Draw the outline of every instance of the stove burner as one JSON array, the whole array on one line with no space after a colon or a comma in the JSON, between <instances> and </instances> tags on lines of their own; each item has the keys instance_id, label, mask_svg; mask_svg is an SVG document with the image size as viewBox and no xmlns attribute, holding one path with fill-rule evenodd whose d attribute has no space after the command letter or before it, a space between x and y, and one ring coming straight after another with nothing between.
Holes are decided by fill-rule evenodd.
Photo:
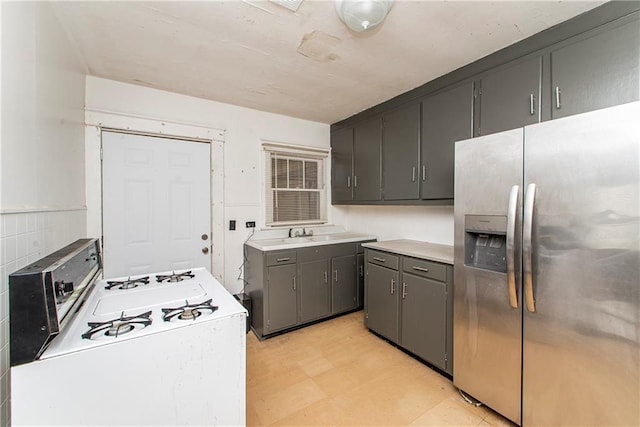
<instances>
[{"instance_id":1,"label":"stove burner","mask_svg":"<svg viewBox=\"0 0 640 427\"><path fill-rule=\"evenodd\" d=\"M167 275L156 275L156 280L161 283L165 281L170 282L179 282L184 280L187 278L193 278L195 275L190 272L192 271L188 271L181 273L175 273L175 271L174 270L173 274Z\"/></svg>"},{"instance_id":2,"label":"stove burner","mask_svg":"<svg viewBox=\"0 0 640 427\"><path fill-rule=\"evenodd\" d=\"M162 308L163 316L163 320L168 322L175 319L184 320L194 320L202 315L204 310L210 314L217 310L219 307L211 305L212 299L210 299L201 303L190 304L185 299L185 305L174 308Z\"/></svg>"},{"instance_id":3,"label":"stove burner","mask_svg":"<svg viewBox=\"0 0 640 427\"><path fill-rule=\"evenodd\" d=\"M83 339L98 339L104 337L110 337L117 338L117 337L131 332L137 329L141 329L153 323L150 317L152 312L148 311L143 314L125 317L123 311L120 318L104 322L87 322L90 330L81 335ZM98 333L103 332L103 334Z\"/></svg>"},{"instance_id":4,"label":"stove burner","mask_svg":"<svg viewBox=\"0 0 640 427\"><path fill-rule=\"evenodd\" d=\"M149 276L144 276L146 277L142 277L134 279L129 278L128 280L118 281L107 281L107 286L105 286L105 289L109 290L113 288L124 290L134 288L140 285L144 285L149 283Z\"/></svg>"}]
</instances>

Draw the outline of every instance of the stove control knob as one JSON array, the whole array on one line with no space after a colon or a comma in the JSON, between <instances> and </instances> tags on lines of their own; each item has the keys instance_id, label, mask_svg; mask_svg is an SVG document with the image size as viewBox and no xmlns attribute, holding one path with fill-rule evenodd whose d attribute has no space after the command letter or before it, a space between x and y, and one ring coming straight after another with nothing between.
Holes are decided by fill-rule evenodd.
<instances>
[{"instance_id":1,"label":"stove control knob","mask_svg":"<svg viewBox=\"0 0 640 427\"><path fill-rule=\"evenodd\" d=\"M203 249L202 247L202 252L203 254L207 254L209 252L209 248L208 247L204 247Z\"/></svg>"}]
</instances>

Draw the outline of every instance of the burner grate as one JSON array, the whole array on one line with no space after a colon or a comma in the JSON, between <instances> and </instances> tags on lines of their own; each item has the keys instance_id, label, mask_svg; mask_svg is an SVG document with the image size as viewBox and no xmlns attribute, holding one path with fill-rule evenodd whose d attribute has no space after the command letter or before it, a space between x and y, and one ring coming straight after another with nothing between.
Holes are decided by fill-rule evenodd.
<instances>
[{"instance_id":1,"label":"burner grate","mask_svg":"<svg viewBox=\"0 0 640 427\"><path fill-rule=\"evenodd\" d=\"M115 338L131 332L135 330L144 328L152 323L151 317L152 310L138 315L124 317L124 311L119 318L104 322L88 322L89 330L81 335L83 339L93 339L105 337L111 337Z\"/></svg>"},{"instance_id":2,"label":"burner grate","mask_svg":"<svg viewBox=\"0 0 640 427\"><path fill-rule=\"evenodd\" d=\"M201 316L205 312L212 313L218 309L218 307L212 305L212 299L210 299L201 303L190 304L185 299L185 305L173 308L162 308L163 316L163 320L167 322L174 320L194 320Z\"/></svg>"},{"instance_id":3,"label":"burner grate","mask_svg":"<svg viewBox=\"0 0 640 427\"><path fill-rule=\"evenodd\" d=\"M192 271L188 271L181 273L175 273L175 270L172 274L166 275L156 275L156 280L161 283L166 281L169 282L179 282L184 280L188 278L192 278L196 276L190 272Z\"/></svg>"},{"instance_id":4,"label":"burner grate","mask_svg":"<svg viewBox=\"0 0 640 427\"><path fill-rule=\"evenodd\" d=\"M132 279L129 276L128 280L118 281L107 281L107 286L105 286L105 289L110 290L113 288L123 290L136 288L140 285L145 285L149 283L149 276L145 276L138 278Z\"/></svg>"}]
</instances>

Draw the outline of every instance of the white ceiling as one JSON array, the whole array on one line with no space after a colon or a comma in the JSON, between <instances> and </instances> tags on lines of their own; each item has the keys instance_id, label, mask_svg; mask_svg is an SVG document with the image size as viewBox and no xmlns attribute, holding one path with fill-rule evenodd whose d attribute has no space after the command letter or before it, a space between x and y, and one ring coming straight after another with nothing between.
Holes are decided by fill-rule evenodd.
<instances>
[{"instance_id":1,"label":"white ceiling","mask_svg":"<svg viewBox=\"0 0 640 427\"><path fill-rule=\"evenodd\" d=\"M372 32L366 34L350 32L337 17L333 1L304 0L296 13L265 0L223 1L118 2L96 1L55 3L56 13L74 41L90 75L106 78L325 123L334 123L418 86L535 33L597 6L603 2L568 1L564 2L406 1L396 1L384 23Z\"/></svg>"}]
</instances>

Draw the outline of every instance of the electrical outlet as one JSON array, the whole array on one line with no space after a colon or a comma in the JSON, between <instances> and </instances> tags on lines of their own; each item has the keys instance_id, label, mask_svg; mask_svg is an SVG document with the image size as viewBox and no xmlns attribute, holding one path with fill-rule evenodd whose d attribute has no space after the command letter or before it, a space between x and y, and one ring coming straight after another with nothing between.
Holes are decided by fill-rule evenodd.
<instances>
[{"instance_id":1,"label":"electrical outlet","mask_svg":"<svg viewBox=\"0 0 640 427\"><path fill-rule=\"evenodd\" d=\"M247 221L246 224L246 228L255 228L256 224L255 221Z\"/></svg>"},{"instance_id":2,"label":"electrical outlet","mask_svg":"<svg viewBox=\"0 0 640 427\"><path fill-rule=\"evenodd\" d=\"M236 230L236 220L230 220L229 223L229 230L234 231L232 230Z\"/></svg>"}]
</instances>

